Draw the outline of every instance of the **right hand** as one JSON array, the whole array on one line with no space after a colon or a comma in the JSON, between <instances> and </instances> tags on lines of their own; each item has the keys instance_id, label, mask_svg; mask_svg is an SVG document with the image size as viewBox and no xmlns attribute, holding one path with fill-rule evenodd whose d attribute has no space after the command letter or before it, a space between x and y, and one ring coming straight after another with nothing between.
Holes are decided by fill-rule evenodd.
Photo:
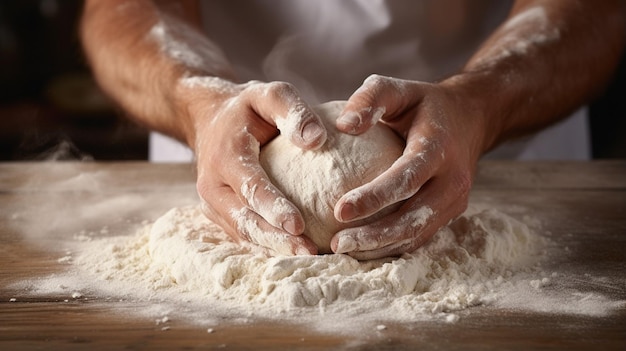
<instances>
[{"instance_id":1,"label":"right hand","mask_svg":"<svg viewBox=\"0 0 626 351\"><path fill-rule=\"evenodd\" d=\"M219 78L209 77L195 77L181 80L178 88L179 108L186 113L189 122L186 127L187 142L195 151L197 162L197 191L203 202L202 208L205 215L220 226L237 241L245 240L287 255L317 253L317 247L311 240L302 234L305 226L303 218L298 208L283 195L271 182L259 162L260 148L275 137L280 132L288 136L295 145L304 149L316 149L323 145L327 136L325 128L319 118L301 98L295 88L287 83L280 82L235 84Z\"/></svg>"}]
</instances>

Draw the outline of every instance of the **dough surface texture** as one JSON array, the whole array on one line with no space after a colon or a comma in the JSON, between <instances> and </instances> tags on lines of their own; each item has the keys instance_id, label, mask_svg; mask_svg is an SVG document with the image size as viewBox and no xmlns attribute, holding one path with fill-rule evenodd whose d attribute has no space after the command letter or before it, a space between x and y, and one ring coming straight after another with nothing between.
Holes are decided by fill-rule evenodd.
<instances>
[{"instance_id":1,"label":"dough surface texture","mask_svg":"<svg viewBox=\"0 0 626 351\"><path fill-rule=\"evenodd\" d=\"M336 220L333 213L334 207L339 198L349 191L372 180L388 168L403 153L404 143L388 126L378 123L365 133L357 136L342 133L335 127L335 121L345 105L345 101L333 101L314 107L315 111L322 119L328 132L328 140L319 150L303 150L293 145L287 137L280 135L262 148L260 156L261 164L274 184L301 210L305 221L305 235L312 239L318 247L320 253L331 253L330 242L333 235L343 228L363 225L387 213L384 210L369 218L348 223L342 223Z\"/></svg>"}]
</instances>

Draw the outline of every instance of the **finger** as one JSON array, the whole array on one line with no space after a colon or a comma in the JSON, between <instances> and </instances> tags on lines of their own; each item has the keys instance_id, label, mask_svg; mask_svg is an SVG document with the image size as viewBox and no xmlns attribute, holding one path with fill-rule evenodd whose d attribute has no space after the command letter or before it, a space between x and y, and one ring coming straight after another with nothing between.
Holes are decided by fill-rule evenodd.
<instances>
[{"instance_id":1,"label":"finger","mask_svg":"<svg viewBox=\"0 0 626 351\"><path fill-rule=\"evenodd\" d=\"M284 195L270 180L259 162L260 145L253 135L244 130L236 134L233 140L233 155L237 150L241 153L237 162L233 162L224 168L223 181L233 189L238 189L240 202L244 204L265 219L268 223L293 235L301 235L304 230L304 220L298 208L290 201Z\"/></svg>"},{"instance_id":2,"label":"finger","mask_svg":"<svg viewBox=\"0 0 626 351\"><path fill-rule=\"evenodd\" d=\"M409 198L417 193L423 184L432 177L443 159L436 143L428 143L425 138L418 138L414 140L410 140L403 155L394 162L390 168L382 173L370 182L352 190L342 196L335 205L334 212L335 217L338 221L345 222L364 218L370 216L384 208L393 204Z\"/></svg>"},{"instance_id":3,"label":"finger","mask_svg":"<svg viewBox=\"0 0 626 351\"><path fill-rule=\"evenodd\" d=\"M357 254L363 257L380 257L388 255L395 255L414 250L428 241L440 227L446 224L465 210L469 193L469 186L461 185L462 181L454 180L459 176L434 178L424 185L419 194L409 200L397 211L371 224L359 227L346 229L336 234L331 241L331 248L337 253ZM359 254L366 251L372 251L366 254Z\"/></svg>"},{"instance_id":4,"label":"finger","mask_svg":"<svg viewBox=\"0 0 626 351\"><path fill-rule=\"evenodd\" d=\"M283 82L274 82L258 85L254 90L254 94L260 94L261 98L258 97L251 99L251 106L258 114L267 121L275 124L282 134L288 136L291 141L295 145L304 149L316 149L320 147L325 143L327 136L326 130L319 116L315 114L311 107L300 98L299 94L293 85Z\"/></svg>"},{"instance_id":5,"label":"finger","mask_svg":"<svg viewBox=\"0 0 626 351\"><path fill-rule=\"evenodd\" d=\"M414 195L432 174L428 163L421 160L417 161L411 156L405 155L399 158L392 166L370 182L352 190L343 195L336 203L334 209L334 215L337 220L341 222L348 222L368 217L388 206L395 203L406 199Z\"/></svg>"},{"instance_id":6,"label":"finger","mask_svg":"<svg viewBox=\"0 0 626 351\"><path fill-rule=\"evenodd\" d=\"M405 110L418 102L418 98L415 84L407 84L407 81L376 75L370 75L363 83L351 96L336 123L337 128L341 131L345 133L357 135L365 132L382 118L394 115L401 111Z\"/></svg>"},{"instance_id":7,"label":"finger","mask_svg":"<svg viewBox=\"0 0 626 351\"><path fill-rule=\"evenodd\" d=\"M400 256L405 253L409 253L414 251L426 242L422 243L418 241L410 240L406 240L385 247L368 251L358 251L346 253L350 256L355 259L363 261L377 259L387 257L395 257Z\"/></svg>"},{"instance_id":8,"label":"finger","mask_svg":"<svg viewBox=\"0 0 626 351\"><path fill-rule=\"evenodd\" d=\"M216 201L204 201L202 209L206 216L218 224L232 237L238 241L244 240L273 250L278 253L287 255L304 254L317 254L317 247L310 239L304 236L294 236L270 225L261 217L253 211L244 206L239 200L237 196L230 188L224 186L213 190L214 195L211 200Z\"/></svg>"},{"instance_id":9,"label":"finger","mask_svg":"<svg viewBox=\"0 0 626 351\"><path fill-rule=\"evenodd\" d=\"M427 240L422 230L428 226L438 215L431 207L425 205L417 208L411 208L405 212L403 208L391 215L383 218L371 224L359 227L345 229L336 234L331 241L331 247L335 253L350 253L364 251L370 251L383 249L391 245L401 245L405 246L416 242L421 243ZM403 212L403 214L399 216L399 212Z\"/></svg>"}]
</instances>

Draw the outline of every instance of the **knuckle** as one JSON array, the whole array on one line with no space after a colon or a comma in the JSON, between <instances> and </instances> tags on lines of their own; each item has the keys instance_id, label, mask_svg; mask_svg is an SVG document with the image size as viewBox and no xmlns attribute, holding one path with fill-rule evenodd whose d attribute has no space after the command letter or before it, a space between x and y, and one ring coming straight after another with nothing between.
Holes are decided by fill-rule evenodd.
<instances>
[{"instance_id":1,"label":"knuckle","mask_svg":"<svg viewBox=\"0 0 626 351\"><path fill-rule=\"evenodd\" d=\"M423 174L425 174L424 165L420 158L420 160L411 160L403 161L406 163L398 173L394 177L390 193L390 197L394 200L403 200L415 194L421 187L423 183Z\"/></svg>"},{"instance_id":2,"label":"knuckle","mask_svg":"<svg viewBox=\"0 0 626 351\"><path fill-rule=\"evenodd\" d=\"M403 199L408 194L414 194L422 185L422 180L421 173L416 165L412 167L409 167L404 170L400 178L400 183L397 188L401 190Z\"/></svg>"},{"instance_id":3,"label":"knuckle","mask_svg":"<svg viewBox=\"0 0 626 351\"><path fill-rule=\"evenodd\" d=\"M279 81L270 82L265 84L264 94L268 98L274 100L281 100L287 98L291 98L297 96L296 89L291 83Z\"/></svg>"},{"instance_id":4,"label":"knuckle","mask_svg":"<svg viewBox=\"0 0 626 351\"><path fill-rule=\"evenodd\" d=\"M247 177L241 180L241 184L239 190L240 199L250 207L255 208L257 204L258 194L257 195L258 186L256 182L254 182L253 177Z\"/></svg>"},{"instance_id":5,"label":"knuckle","mask_svg":"<svg viewBox=\"0 0 626 351\"><path fill-rule=\"evenodd\" d=\"M453 217L458 215L462 213L466 210L468 206L469 198L470 193L472 184L472 173L469 171L463 171L456 174L452 179L451 188L456 198L451 209Z\"/></svg>"},{"instance_id":6,"label":"knuckle","mask_svg":"<svg viewBox=\"0 0 626 351\"><path fill-rule=\"evenodd\" d=\"M385 85L389 82L390 78L388 77L377 74L372 74L365 79L363 84L367 86L376 86Z\"/></svg>"},{"instance_id":7,"label":"knuckle","mask_svg":"<svg viewBox=\"0 0 626 351\"><path fill-rule=\"evenodd\" d=\"M364 212L371 213L369 212L374 212L386 206L390 203L391 194L385 189L375 188L371 192L363 202Z\"/></svg>"},{"instance_id":8,"label":"knuckle","mask_svg":"<svg viewBox=\"0 0 626 351\"><path fill-rule=\"evenodd\" d=\"M255 230L257 229L258 224L251 218L251 214L249 209L245 207L238 211L234 211L230 213L230 219L232 222L237 235L239 238L249 242L255 242L254 237Z\"/></svg>"},{"instance_id":9,"label":"knuckle","mask_svg":"<svg viewBox=\"0 0 626 351\"><path fill-rule=\"evenodd\" d=\"M196 191L199 197L202 199L204 203L208 203L210 198L209 194L210 195L213 189L213 188L210 181L208 180L206 176L199 176L197 181L196 184Z\"/></svg>"},{"instance_id":10,"label":"knuckle","mask_svg":"<svg viewBox=\"0 0 626 351\"><path fill-rule=\"evenodd\" d=\"M364 106L373 106L375 101L375 97L379 95L379 92L383 91L388 84L385 84L389 78L374 74L367 77L363 82L361 86L357 90L354 95L350 100L354 100Z\"/></svg>"}]
</instances>

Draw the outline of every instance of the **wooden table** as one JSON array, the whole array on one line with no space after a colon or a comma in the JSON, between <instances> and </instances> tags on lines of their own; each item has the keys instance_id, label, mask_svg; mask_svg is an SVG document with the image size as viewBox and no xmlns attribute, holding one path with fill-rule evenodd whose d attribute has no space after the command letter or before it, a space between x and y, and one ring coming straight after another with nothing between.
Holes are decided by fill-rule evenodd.
<instances>
[{"instance_id":1,"label":"wooden table","mask_svg":"<svg viewBox=\"0 0 626 351\"><path fill-rule=\"evenodd\" d=\"M626 350L626 306L605 317L554 315L513 310L503 311L480 306L460 312L462 317L457 323L419 322L404 325L392 324L382 334L364 330L360 337L317 333L304 328L268 322L243 325L223 325L214 334L190 324L174 323L166 332L152 320L119 312L125 306L117 302L114 312L110 301L93 297L66 301L66 296L31 296L13 287L16 282L57 272L64 268L58 261L60 248L54 246L63 235L71 235L50 214L72 219L71 204L87 203L96 198L104 199L115 194L129 194L133 199L144 198L152 205L145 209L134 208L129 218L153 218L169 207L195 201L194 173L191 165L172 165L135 163L0 163L0 327L0 349L172 349L290 349L405 350L418 348L461 350L484 349L563 349ZM510 212L528 213L543 223L543 228L557 240L563 240L573 254L558 263L559 269L584 272L607 278L604 285L578 287L608 295L618 300L626 300L626 161L592 162L517 162L485 161L480 164L470 200L505 208ZM88 227L101 225L98 213L88 218L75 218L74 222ZM120 221L112 224L112 231L128 222ZM41 231L38 240L32 241L33 231Z\"/></svg>"}]
</instances>

